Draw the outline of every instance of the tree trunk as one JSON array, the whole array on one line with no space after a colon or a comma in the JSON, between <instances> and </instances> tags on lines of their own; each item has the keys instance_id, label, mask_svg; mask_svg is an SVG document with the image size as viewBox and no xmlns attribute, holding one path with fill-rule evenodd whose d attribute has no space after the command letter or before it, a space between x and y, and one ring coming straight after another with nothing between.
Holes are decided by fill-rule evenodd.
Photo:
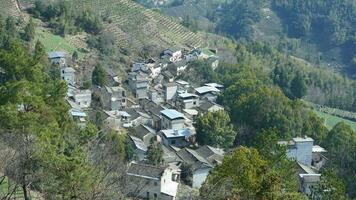
<instances>
[{"instance_id":1,"label":"tree trunk","mask_svg":"<svg viewBox=\"0 0 356 200\"><path fill-rule=\"evenodd\" d=\"M30 200L30 196L29 198L27 187L26 184L23 184L22 187L23 192L24 200Z\"/></svg>"}]
</instances>

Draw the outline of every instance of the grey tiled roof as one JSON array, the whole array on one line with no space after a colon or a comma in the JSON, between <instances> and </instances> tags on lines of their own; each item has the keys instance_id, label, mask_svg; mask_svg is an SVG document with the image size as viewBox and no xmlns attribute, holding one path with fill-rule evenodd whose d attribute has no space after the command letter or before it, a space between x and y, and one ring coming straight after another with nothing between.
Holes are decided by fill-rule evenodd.
<instances>
[{"instance_id":1,"label":"grey tiled roof","mask_svg":"<svg viewBox=\"0 0 356 200\"><path fill-rule=\"evenodd\" d=\"M127 172L128 175L140 176L146 178L151 178L160 179L161 176L165 169L164 167L159 167L148 165L135 163L131 163Z\"/></svg>"}]
</instances>

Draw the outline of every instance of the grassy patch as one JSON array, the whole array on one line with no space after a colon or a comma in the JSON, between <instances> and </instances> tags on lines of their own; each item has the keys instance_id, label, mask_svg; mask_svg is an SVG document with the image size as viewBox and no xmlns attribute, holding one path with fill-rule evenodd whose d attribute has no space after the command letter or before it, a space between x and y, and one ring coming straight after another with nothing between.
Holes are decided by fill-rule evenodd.
<instances>
[{"instance_id":1,"label":"grassy patch","mask_svg":"<svg viewBox=\"0 0 356 200\"><path fill-rule=\"evenodd\" d=\"M328 129L332 129L337 123L342 122L343 122L351 126L352 129L356 131L356 122L349 120L345 119L332 115L328 114L318 111L314 111L317 115L325 120L325 125L326 125Z\"/></svg>"},{"instance_id":2,"label":"grassy patch","mask_svg":"<svg viewBox=\"0 0 356 200\"><path fill-rule=\"evenodd\" d=\"M81 58L84 57L84 53L81 52L80 49L77 48L71 44L64 38L60 36L52 34L47 30L43 28L37 28L36 31L35 41L39 40L45 47L48 52L53 51L65 51L68 55L72 55L74 51L77 51L80 59Z\"/></svg>"}]
</instances>

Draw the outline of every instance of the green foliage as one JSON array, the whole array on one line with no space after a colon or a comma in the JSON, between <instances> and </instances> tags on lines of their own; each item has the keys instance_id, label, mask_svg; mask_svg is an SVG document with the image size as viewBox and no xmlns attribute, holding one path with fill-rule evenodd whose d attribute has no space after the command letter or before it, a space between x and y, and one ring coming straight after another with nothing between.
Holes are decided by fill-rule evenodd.
<instances>
[{"instance_id":1,"label":"green foliage","mask_svg":"<svg viewBox=\"0 0 356 200\"><path fill-rule=\"evenodd\" d=\"M85 10L77 17L76 22L77 26L81 27L84 30L89 33L94 34L99 34L103 29L101 18L93 13L94 12L89 10Z\"/></svg>"},{"instance_id":2,"label":"green foliage","mask_svg":"<svg viewBox=\"0 0 356 200\"><path fill-rule=\"evenodd\" d=\"M286 56L282 54L268 44L252 42L254 43L243 44L239 44L236 49L237 53L237 60L239 64L249 66L256 69L256 73L265 75L266 72L270 74L273 82L281 88L286 96L293 98L293 94L291 90L291 83L298 73L303 77L307 86L307 92L304 98L305 99L314 103L352 111L356 109L355 105L356 99L356 81L340 75L330 70L322 68L313 68L312 66L305 62L292 56ZM231 73L238 70L234 69L231 69L224 73L225 74ZM259 79L267 83L264 78L259 77ZM232 75L227 75L227 77L236 76L234 72ZM226 84L230 85L231 81ZM224 81L224 77L220 79Z\"/></svg>"},{"instance_id":3,"label":"green foliage","mask_svg":"<svg viewBox=\"0 0 356 200\"><path fill-rule=\"evenodd\" d=\"M79 56L77 51L74 51L72 55L72 60L74 60L74 61L78 60Z\"/></svg>"},{"instance_id":4,"label":"green foliage","mask_svg":"<svg viewBox=\"0 0 356 200\"><path fill-rule=\"evenodd\" d=\"M217 77L217 75L212 68L208 61L203 61L197 60L199 61L194 61L191 63L189 65L188 71L182 75L182 78L186 80L189 80L195 83L201 83L212 82L216 81Z\"/></svg>"},{"instance_id":5,"label":"green foliage","mask_svg":"<svg viewBox=\"0 0 356 200\"><path fill-rule=\"evenodd\" d=\"M272 0L274 8L283 20L289 36L306 39L310 39L316 42L322 51L328 51L328 48L341 47L343 57L347 60L347 64L352 63L353 53L349 52L356 48L354 34L355 30L354 21L356 17L356 6L352 0L341 0L337 1L329 0Z\"/></svg>"},{"instance_id":6,"label":"green foliage","mask_svg":"<svg viewBox=\"0 0 356 200\"><path fill-rule=\"evenodd\" d=\"M92 74L92 82L95 86L96 85L103 87L105 85L106 81L106 77L104 69L100 66L102 65L97 65L94 70Z\"/></svg>"},{"instance_id":7,"label":"green foliage","mask_svg":"<svg viewBox=\"0 0 356 200\"><path fill-rule=\"evenodd\" d=\"M34 39L35 35L35 25L32 19L32 17L29 22L26 26L24 30L23 39L26 41L30 42Z\"/></svg>"},{"instance_id":8,"label":"green foliage","mask_svg":"<svg viewBox=\"0 0 356 200\"><path fill-rule=\"evenodd\" d=\"M282 182L289 182L285 178L278 173L278 170L271 168L266 160L261 157L256 149L251 148L239 147L224 158L223 163L212 170L207 179L200 190L202 198L207 199L238 199L242 200L253 199L282 199L285 197L293 195L297 199L306 199L301 195L296 194L297 190L289 190L289 187L286 191L282 192L285 184Z\"/></svg>"},{"instance_id":9,"label":"green foliage","mask_svg":"<svg viewBox=\"0 0 356 200\"><path fill-rule=\"evenodd\" d=\"M181 168L181 179L186 185L190 185L191 187L192 183L192 179L193 175L192 165L186 164L188 163L183 163L180 168Z\"/></svg>"},{"instance_id":10,"label":"green foliage","mask_svg":"<svg viewBox=\"0 0 356 200\"><path fill-rule=\"evenodd\" d=\"M163 150L161 146L161 144L155 142L151 142L150 146L148 147L147 154L147 159L149 164L156 165L160 165L163 161Z\"/></svg>"},{"instance_id":11,"label":"green foliage","mask_svg":"<svg viewBox=\"0 0 356 200\"><path fill-rule=\"evenodd\" d=\"M54 29L56 34L63 35L68 34L72 34L76 32L80 29L92 34L98 34L103 28L102 21L100 17L96 15L93 11L87 9L83 10L74 10L73 5L69 2L64 1L60 1L46 2L41 0L37 0L34 7L29 10L36 17L40 17L45 21L49 22L50 27Z\"/></svg>"},{"instance_id":12,"label":"green foliage","mask_svg":"<svg viewBox=\"0 0 356 200\"><path fill-rule=\"evenodd\" d=\"M198 28L198 24L197 20L193 19L191 19L189 15L188 15L184 17L182 22L181 22L183 26L184 26L191 29L193 32L197 32Z\"/></svg>"},{"instance_id":13,"label":"green foliage","mask_svg":"<svg viewBox=\"0 0 356 200\"><path fill-rule=\"evenodd\" d=\"M116 50L115 42L113 36L113 34L108 32L102 32L102 33L96 36L91 36L87 39L87 43L90 48L94 48L100 51L102 54L107 55L113 55Z\"/></svg>"},{"instance_id":14,"label":"green foliage","mask_svg":"<svg viewBox=\"0 0 356 200\"><path fill-rule=\"evenodd\" d=\"M230 123L230 118L228 114L224 111L219 111L215 112L210 112L204 115L197 118L194 125L197 133L196 138L198 143L202 145L210 145L216 147L224 148L228 148L232 146L235 139L236 133L233 128L233 127Z\"/></svg>"},{"instance_id":15,"label":"green foliage","mask_svg":"<svg viewBox=\"0 0 356 200\"><path fill-rule=\"evenodd\" d=\"M8 166L10 178L14 180L23 187L23 195L26 200L30 194L29 188L34 188L40 191L48 198L55 199L60 197L64 199L84 197L88 194L95 183L92 174L93 170L90 164L87 160L87 154L85 146L93 137L96 133L95 128L89 124L86 129L80 130L70 119L68 115L68 106L64 100L67 90L65 83L57 79L53 79L44 72L41 61L43 52L40 44L37 45L37 49L34 56L28 53L26 49L18 42L11 43L8 50L0 49L0 64L6 75L5 83L0 85L0 136L16 153L16 162L12 167Z\"/></svg>"},{"instance_id":16,"label":"green foliage","mask_svg":"<svg viewBox=\"0 0 356 200\"><path fill-rule=\"evenodd\" d=\"M311 195L308 197L313 200L332 199L337 199L344 200L348 199L345 195L345 187L344 183L340 180L334 172L330 170L325 170L322 174L320 182L315 186L311 186Z\"/></svg>"},{"instance_id":17,"label":"green foliage","mask_svg":"<svg viewBox=\"0 0 356 200\"><path fill-rule=\"evenodd\" d=\"M301 99L303 97L307 94L307 86L303 77L300 73L297 73L297 74L292 81L291 86L291 91L294 97L297 98Z\"/></svg>"},{"instance_id":18,"label":"green foliage","mask_svg":"<svg viewBox=\"0 0 356 200\"><path fill-rule=\"evenodd\" d=\"M240 0L233 0L235 1L230 1L223 4L222 9L221 15L218 20L217 31L227 33L236 38L237 39L241 38L252 39L252 25L260 20L261 16L261 12L260 11L265 0L252 0L247 2Z\"/></svg>"},{"instance_id":19,"label":"green foliage","mask_svg":"<svg viewBox=\"0 0 356 200\"><path fill-rule=\"evenodd\" d=\"M336 174L344 180L346 184L346 189L350 197L353 198L356 196L356 186L355 182L356 178L356 162L355 158L356 152L356 133L346 124L341 122L336 125L328 134L324 141L322 143L323 147L328 150L328 157L330 166L335 169Z\"/></svg>"}]
</instances>

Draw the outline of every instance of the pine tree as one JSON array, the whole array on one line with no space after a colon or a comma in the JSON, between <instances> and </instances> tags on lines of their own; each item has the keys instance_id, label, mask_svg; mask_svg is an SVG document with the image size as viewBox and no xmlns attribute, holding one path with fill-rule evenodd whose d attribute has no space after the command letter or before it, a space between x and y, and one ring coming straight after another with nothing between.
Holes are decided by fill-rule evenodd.
<instances>
[{"instance_id":1,"label":"pine tree","mask_svg":"<svg viewBox=\"0 0 356 200\"><path fill-rule=\"evenodd\" d=\"M29 22L26 26L24 30L23 39L26 41L30 42L34 39L35 35L35 25L32 19L32 17Z\"/></svg>"}]
</instances>

